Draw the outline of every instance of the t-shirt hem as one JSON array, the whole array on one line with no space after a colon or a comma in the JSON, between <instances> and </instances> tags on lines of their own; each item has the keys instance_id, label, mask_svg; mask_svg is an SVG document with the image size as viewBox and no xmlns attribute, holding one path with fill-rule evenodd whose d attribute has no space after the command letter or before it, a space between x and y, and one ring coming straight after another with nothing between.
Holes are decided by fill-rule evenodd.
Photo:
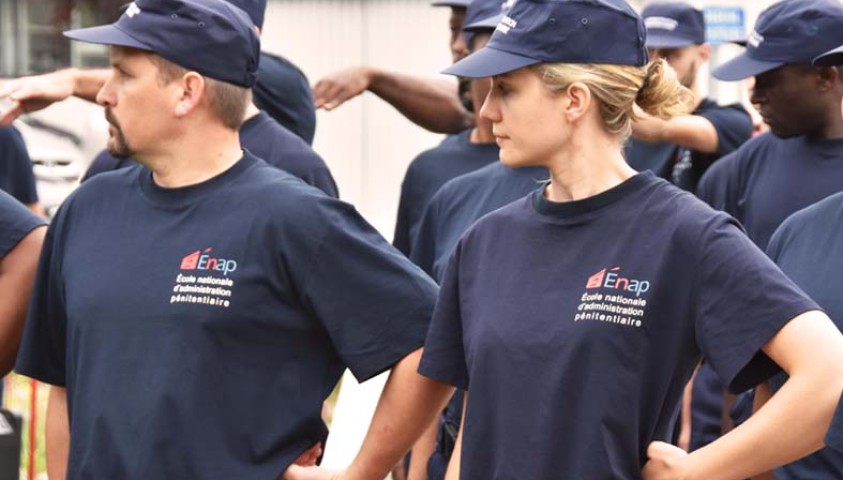
<instances>
[{"instance_id":1,"label":"t-shirt hem","mask_svg":"<svg viewBox=\"0 0 843 480\"><path fill-rule=\"evenodd\" d=\"M426 360L423 356L418 369L419 374L433 380L456 387L461 390L468 390L468 382L457 378L447 373L449 369L436 366L433 362Z\"/></svg>"}]
</instances>

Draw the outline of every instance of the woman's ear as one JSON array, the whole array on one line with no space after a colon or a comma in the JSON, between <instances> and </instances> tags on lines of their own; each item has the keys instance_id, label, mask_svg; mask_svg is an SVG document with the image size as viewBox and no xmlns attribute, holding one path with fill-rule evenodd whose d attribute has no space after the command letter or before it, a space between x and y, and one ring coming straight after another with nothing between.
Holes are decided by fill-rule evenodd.
<instances>
[{"instance_id":1,"label":"woman's ear","mask_svg":"<svg viewBox=\"0 0 843 480\"><path fill-rule=\"evenodd\" d=\"M575 123L587 113L592 103L592 95L589 88L584 84L580 82L575 82L568 86L565 92L568 99L567 105L565 105L564 112L566 118L569 123Z\"/></svg>"}]
</instances>

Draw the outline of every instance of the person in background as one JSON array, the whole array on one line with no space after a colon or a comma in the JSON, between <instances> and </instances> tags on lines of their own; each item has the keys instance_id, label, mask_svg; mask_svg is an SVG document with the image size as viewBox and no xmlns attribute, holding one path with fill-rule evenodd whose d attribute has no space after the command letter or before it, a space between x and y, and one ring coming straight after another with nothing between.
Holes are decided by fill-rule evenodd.
<instances>
[{"instance_id":1,"label":"person in background","mask_svg":"<svg viewBox=\"0 0 843 480\"><path fill-rule=\"evenodd\" d=\"M302 139L251 102L245 119L240 129L241 140L246 148L272 165L300 178L331 196L338 197L338 190L335 181L323 159ZM0 122L9 121L16 115L43 108L52 103L63 100L72 95L91 101L95 100L96 95L109 75L109 70L96 70L67 69L39 76L22 78L0 83L0 97L8 96L17 102L17 106L0 117ZM134 165L135 161L127 157L117 157L106 150L97 155L81 179L83 182L100 173L111 171ZM258 33L264 18L265 1L227 0L232 4L244 10L252 20ZM283 103L288 106L277 105L277 110L292 111L287 107L298 102L293 91Z\"/></svg>"},{"instance_id":2,"label":"person in background","mask_svg":"<svg viewBox=\"0 0 843 480\"><path fill-rule=\"evenodd\" d=\"M319 80L312 89L316 107L331 111L368 90L386 101L412 122L435 133L456 134L473 126L467 81L460 81L457 89L452 82L419 77L368 66L359 66L345 69L331 74ZM453 62L466 56L466 40L462 30L467 7L473 0L442 0L433 2L431 6L451 8L449 27L451 34L449 42Z\"/></svg>"},{"instance_id":3,"label":"person in background","mask_svg":"<svg viewBox=\"0 0 843 480\"><path fill-rule=\"evenodd\" d=\"M843 222L843 191L832 195L788 217L773 234L767 248L767 254L785 273L823 308L839 329L843 330L843 299L839 294L839 286L843 283L843 238L840 234L840 226ZM811 455L790 464L784 465L764 477L754 477L759 480L773 479L778 480L837 480L843 473L843 452L829 446ZM786 375L780 374L756 389L755 410L761 408L771 394L778 390L787 379ZM815 58L813 64L817 66L836 67L843 65L843 46ZM833 422L826 439L840 435L839 425ZM841 116L843 116L843 103L841 103ZM832 447L835 442L827 441Z\"/></svg>"},{"instance_id":4,"label":"person in background","mask_svg":"<svg viewBox=\"0 0 843 480\"><path fill-rule=\"evenodd\" d=\"M255 104L288 130L298 136L309 145L313 143L316 121L313 97L306 77L297 66L283 57L265 52L261 52L257 83L253 89ZM102 78L109 76L107 70L96 70L80 71L73 69L64 70L66 76L73 76L73 83L46 80L42 82L32 81L20 86L20 81L6 84L0 81L0 99L11 95L16 102L13 108L4 112L0 110L0 125L6 125L23 113L41 109L53 102L75 95L88 99L91 91L95 94L102 82ZM227 0L249 14L260 33L263 28L267 0Z\"/></svg>"},{"instance_id":5,"label":"person in background","mask_svg":"<svg viewBox=\"0 0 843 480\"><path fill-rule=\"evenodd\" d=\"M708 167L721 157L735 150L751 137L753 128L751 116L740 104L722 106L712 99L699 95L699 69L710 58L711 48L705 41L705 23L703 12L684 2L660 2L648 4L641 13L647 28L647 46L652 59L664 58L676 72L682 84L695 93L695 106L691 114L664 120L656 118L639 111L637 120L633 122L632 138L628 144L626 152L628 164L637 170L651 170L657 175L688 191L695 191L698 182Z\"/></svg>"},{"instance_id":6,"label":"person in background","mask_svg":"<svg viewBox=\"0 0 843 480\"><path fill-rule=\"evenodd\" d=\"M490 132L478 125L475 118L473 122L474 126L458 134L448 136L441 144L418 155L409 165L403 180L393 241L393 245L408 256L411 256L411 245L428 202L440 187L449 180L497 161L497 148ZM468 25L500 14L502 7L507 5L500 0L473 0L467 7L463 24ZM484 92L488 91L488 79L480 79L468 83L468 91L474 108L479 109L485 97ZM471 30L462 32L461 38L467 38L470 45L473 35Z\"/></svg>"},{"instance_id":7,"label":"person in background","mask_svg":"<svg viewBox=\"0 0 843 480\"><path fill-rule=\"evenodd\" d=\"M726 81L740 81L753 77L755 82L750 100L771 130L754 138L729 155L716 162L705 174L698 185L697 194L706 203L733 216L743 225L749 238L763 251L767 248L770 237L783 220L795 212L843 189L843 119L840 114L840 104L843 97L843 79L840 68L832 66L811 66L812 59L843 43L843 4L834 0L787 0L775 4L761 12L743 53L711 72L716 78ZM700 448L720 436L728 427L722 424L723 411L733 409L724 400L723 387L708 364L703 364L694 380L691 449ZM733 414L739 421L749 415L752 403L750 395L737 400Z\"/></svg>"}]
</instances>

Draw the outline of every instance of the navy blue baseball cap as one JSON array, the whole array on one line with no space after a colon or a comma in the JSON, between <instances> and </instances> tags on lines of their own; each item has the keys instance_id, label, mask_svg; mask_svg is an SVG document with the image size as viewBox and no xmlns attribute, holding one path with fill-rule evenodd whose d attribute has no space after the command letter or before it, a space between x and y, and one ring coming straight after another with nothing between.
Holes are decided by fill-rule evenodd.
<instances>
[{"instance_id":1,"label":"navy blue baseball cap","mask_svg":"<svg viewBox=\"0 0 843 480\"><path fill-rule=\"evenodd\" d=\"M681 2L652 3L645 7L641 14L647 30L646 46L650 48L679 48L691 45L700 45L705 43L705 21L703 12L689 4Z\"/></svg>"},{"instance_id":2,"label":"navy blue baseball cap","mask_svg":"<svg viewBox=\"0 0 843 480\"><path fill-rule=\"evenodd\" d=\"M226 0L230 3L238 7L248 14L255 26L262 29L264 24L266 7L267 5L267 0Z\"/></svg>"},{"instance_id":3,"label":"navy blue baseball cap","mask_svg":"<svg viewBox=\"0 0 843 480\"><path fill-rule=\"evenodd\" d=\"M470 4L472 0L444 0L442 1L435 1L430 5L435 6L439 7L442 6L449 7L466 8Z\"/></svg>"},{"instance_id":4,"label":"navy blue baseball cap","mask_svg":"<svg viewBox=\"0 0 843 480\"><path fill-rule=\"evenodd\" d=\"M68 31L63 34L69 38L90 43L137 48L154 53L180 66L214 79L249 88L255 84L259 59L260 42L251 20L245 12L223 0L135 0L114 24Z\"/></svg>"},{"instance_id":5,"label":"navy blue baseball cap","mask_svg":"<svg viewBox=\"0 0 843 480\"><path fill-rule=\"evenodd\" d=\"M503 18L511 9L516 0L508 0L504 1L498 0L491 2L487 0L475 0L467 9L463 30L469 33L472 33L481 30L494 30ZM476 11L473 11L475 3L480 4L484 3L488 5L483 8L478 7Z\"/></svg>"},{"instance_id":6,"label":"navy blue baseball cap","mask_svg":"<svg viewBox=\"0 0 843 480\"><path fill-rule=\"evenodd\" d=\"M464 25L469 25L488 18L500 15L502 12L505 2L502 0L473 0L467 7L464 21Z\"/></svg>"},{"instance_id":7,"label":"navy blue baseball cap","mask_svg":"<svg viewBox=\"0 0 843 480\"><path fill-rule=\"evenodd\" d=\"M843 65L843 44L841 46L825 53L821 55L814 59L812 63L817 66L838 66Z\"/></svg>"},{"instance_id":8,"label":"navy blue baseball cap","mask_svg":"<svg viewBox=\"0 0 843 480\"><path fill-rule=\"evenodd\" d=\"M843 5L837 0L785 0L770 7L761 13L754 30L747 39L746 51L712 71L712 75L721 80L733 81L755 76L787 64L810 65L815 57L843 44Z\"/></svg>"},{"instance_id":9,"label":"navy blue baseball cap","mask_svg":"<svg viewBox=\"0 0 843 480\"><path fill-rule=\"evenodd\" d=\"M449 67L443 73L472 78L490 77L540 63L588 63L644 66L648 63L648 57L645 45L646 30L642 18L623 0L517 0L508 14L503 17L487 45L481 49Z\"/></svg>"}]
</instances>

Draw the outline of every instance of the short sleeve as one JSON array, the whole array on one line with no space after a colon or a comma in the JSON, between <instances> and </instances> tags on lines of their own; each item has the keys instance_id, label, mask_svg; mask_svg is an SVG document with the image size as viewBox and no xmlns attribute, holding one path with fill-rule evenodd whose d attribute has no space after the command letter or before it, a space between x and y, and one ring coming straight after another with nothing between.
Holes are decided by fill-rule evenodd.
<instances>
[{"instance_id":1,"label":"short sleeve","mask_svg":"<svg viewBox=\"0 0 843 480\"><path fill-rule=\"evenodd\" d=\"M2 180L4 190L22 203L27 205L39 202L32 162L23 139L17 130L7 126L7 134L0 136L0 142L6 143L2 147L2 154L0 160L7 163L4 169L8 178Z\"/></svg>"},{"instance_id":2,"label":"short sleeve","mask_svg":"<svg viewBox=\"0 0 843 480\"><path fill-rule=\"evenodd\" d=\"M728 106L715 108L702 111L699 115L710 121L716 130L718 138L718 156L726 155L738 149L740 146L751 138L753 130L752 119L744 107L739 104L734 104Z\"/></svg>"},{"instance_id":3,"label":"short sleeve","mask_svg":"<svg viewBox=\"0 0 843 480\"><path fill-rule=\"evenodd\" d=\"M435 302L437 287L431 279L388 243L348 204L323 197L318 203L317 212L312 212L323 226L324 232L318 240L310 259L303 258L298 260L311 263L301 293L302 300L326 328L339 355L358 380L363 381L387 370L404 357L423 345Z\"/></svg>"},{"instance_id":4,"label":"short sleeve","mask_svg":"<svg viewBox=\"0 0 843 480\"><path fill-rule=\"evenodd\" d=\"M460 246L459 244L450 259L441 285L438 299L425 344L425 348L419 368L419 373L430 378L456 387L463 390L468 390L469 377L463 338L463 324L461 316L459 271L460 267Z\"/></svg>"},{"instance_id":5,"label":"short sleeve","mask_svg":"<svg viewBox=\"0 0 843 480\"><path fill-rule=\"evenodd\" d=\"M788 321L805 312L820 309L815 303L781 272L779 268L751 242L734 220L726 215L718 214L709 221L700 236L696 313L696 336L703 353L732 392L740 392L766 380L781 369L760 350Z\"/></svg>"},{"instance_id":6,"label":"short sleeve","mask_svg":"<svg viewBox=\"0 0 843 480\"><path fill-rule=\"evenodd\" d=\"M59 214L50 226L44 241L24 332L15 369L18 373L52 385L66 386L66 316L64 290L61 269L61 249L58 240L64 219Z\"/></svg>"},{"instance_id":7,"label":"short sleeve","mask_svg":"<svg viewBox=\"0 0 843 480\"><path fill-rule=\"evenodd\" d=\"M46 223L30 211L22 204L7 193L0 191L0 258L5 257L10 251L16 247L21 240L33 230L38 227Z\"/></svg>"}]
</instances>

